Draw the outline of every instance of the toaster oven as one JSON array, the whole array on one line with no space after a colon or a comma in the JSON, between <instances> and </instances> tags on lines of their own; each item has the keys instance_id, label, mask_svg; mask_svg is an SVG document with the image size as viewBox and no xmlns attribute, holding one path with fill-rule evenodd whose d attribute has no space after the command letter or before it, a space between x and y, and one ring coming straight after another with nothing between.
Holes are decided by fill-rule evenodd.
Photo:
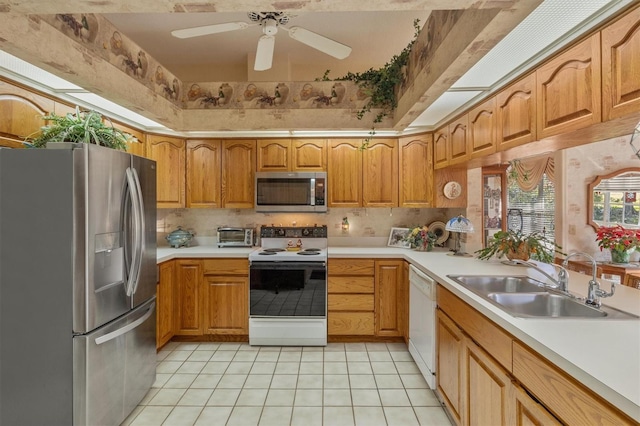
<instances>
[{"instance_id":1,"label":"toaster oven","mask_svg":"<svg viewBox=\"0 0 640 426\"><path fill-rule=\"evenodd\" d=\"M217 247L252 247L255 243L255 234L254 229L250 228L219 227L217 231L218 240Z\"/></svg>"}]
</instances>

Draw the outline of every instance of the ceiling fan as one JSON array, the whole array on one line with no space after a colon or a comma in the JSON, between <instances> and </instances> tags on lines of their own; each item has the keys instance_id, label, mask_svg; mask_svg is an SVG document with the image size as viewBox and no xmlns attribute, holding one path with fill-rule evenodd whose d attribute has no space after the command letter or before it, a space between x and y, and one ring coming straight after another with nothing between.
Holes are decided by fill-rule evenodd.
<instances>
[{"instance_id":1,"label":"ceiling fan","mask_svg":"<svg viewBox=\"0 0 640 426\"><path fill-rule=\"evenodd\" d=\"M349 56L352 49L348 46L301 27L296 26L289 28L282 26L289 22L290 16L283 12L249 12L248 16L252 23L240 22L232 22L195 27L171 31L173 37L182 38L188 38L243 29L258 25L262 26L263 34L258 41L254 66L254 70L259 71L271 69L276 36L279 27L288 32L291 38L338 59L343 59Z\"/></svg>"}]
</instances>

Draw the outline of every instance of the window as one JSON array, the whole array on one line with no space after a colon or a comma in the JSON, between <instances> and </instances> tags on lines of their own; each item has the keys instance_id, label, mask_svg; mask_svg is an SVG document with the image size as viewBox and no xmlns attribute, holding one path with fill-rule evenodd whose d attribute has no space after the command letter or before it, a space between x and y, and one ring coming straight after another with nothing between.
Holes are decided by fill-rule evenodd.
<instances>
[{"instance_id":1,"label":"window","mask_svg":"<svg viewBox=\"0 0 640 426\"><path fill-rule=\"evenodd\" d=\"M508 198L507 203L508 211L507 226L511 229L521 229L524 233L528 233L537 231L544 234L549 240L554 240L555 226L555 192L553 182L544 174L538 185L530 191L525 191L520 188L508 169L507 174Z\"/></svg>"}]
</instances>

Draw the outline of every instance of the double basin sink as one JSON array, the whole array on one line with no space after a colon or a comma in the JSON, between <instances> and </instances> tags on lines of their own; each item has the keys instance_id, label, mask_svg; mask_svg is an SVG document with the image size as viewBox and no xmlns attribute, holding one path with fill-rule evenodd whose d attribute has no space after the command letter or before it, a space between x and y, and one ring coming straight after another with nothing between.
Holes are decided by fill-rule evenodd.
<instances>
[{"instance_id":1,"label":"double basin sink","mask_svg":"<svg viewBox=\"0 0 640 426\"><path fill-rule=\"evenodd\" d=\"M574 298L568 295L552 291L544 283L526 276L460 275L448 275L448 277L515 317L534 318L599 318L622 319L638 319L638 316L603 305L599 308L586 305L583 300Z\"/></svg>"}]
</instances>

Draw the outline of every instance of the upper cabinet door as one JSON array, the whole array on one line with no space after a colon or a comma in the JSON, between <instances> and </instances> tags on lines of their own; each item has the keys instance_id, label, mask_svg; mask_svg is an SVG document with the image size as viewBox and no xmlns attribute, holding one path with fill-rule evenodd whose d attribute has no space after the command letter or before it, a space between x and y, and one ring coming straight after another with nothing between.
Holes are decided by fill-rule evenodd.
<instances>
[{"instance_id":1,"label":"upper cabinet door","mask_svg":"<svg viewBox=\"0 0 640 426\"><path fill-rule=\"evenodd\" d=\"M157 204L158 208L185 208L185 141L181 139L158 135L147 135L147 156L157 162Z\"/></svg>"},{"instance_id":2,"label":"upper cabinet door","mask_svg":"<svg viewBox=\"0 0 640 426\"><path fill-rule=\"evenodd\" d=\"M448 166L449 162L449 155L448 153L449 149L448 144L448 126L444 126L434 132L433 136L434 152L434 168L437 169L442 168Z\"/></svg>"},{"instance_id":3,"label":"upper cabinet door","mask_svg":"<svg viewBox=\"0 0 640 426\"><path fill-rule=\"evenodd\" d=\"M601 121L601 72L600 49L600 34L596 33L543 65L536 70L537 92L537 135L540 140L553 135L572 131L583 128Z\"/></svg>"},{"instance_id":4,"label":"upper cabinet door","mask_svg":"<svg viewBox=\"0 0 640 426\"><path fill-rule=\"evenodd\" d=\"M255 179L256 157L256 140L224 140L222 146L222 206L225 208L254 208Z\"/></svg>"},{"instance_id":5,"label":"upper cabinet door","mask_svg":"<svg viewBox=\"0 0 640 426\"><path fill-rule=\"evenodd\" d=\"M502 90L496 97L497 121L497 150L501 151L536 140L536 99L535 74L530 74Z\"/></svg>"},{"instance_id":6,"label":"upper cabinet door","mask_svg":"<svg viewBox=\"0 0 640 426\"><path fill-rule=\"evenodd\" d=\"M54 111L54 101L34 93L15 86L0 80L0 135L6 136L15 139L22 140L29 136L33 137L37 135L42 127L46 124L42 117Z\"/></svg>"},{"instance_id":7,"label":"upper cabinet door","mask_svg":"<svg viewBox=\"0 0 640 426\"><path fill-rule=\"evenodd\" d=\"M602 40L602 92L603 121L617 118L640 111L640 6L622 18L602 30L601 34Z\"/></svg>"},{"instance_id":8,"label":"upper cabinet door","mask_svg":"<svg viewBox=\"0 0 640 426\"><path fill-rule=\"evenodd\" d=\"M136 155L143 157L147 156L146 155L145 148L145 134L141 131L115 122L111 122L107 119L105 120L105 124L110 126L111 125L117 129L130 134L136 138L139 142L131 142L127 144L127 152Z\"/></svg>"},{"instance_id":9,"label":"upper cabinet door","mask_svg":"<svg viewBox=\"0 0 640 426\"><path fill-rule=\"evenodd\" d=\"M293 139L291 145L292 171L327 171L327 142L323 139Z\"/></svg>"},{"instance_id":10,"label":"upper cabinet door","mask_svg":"<svg viewBox=\"0 0 640 426\"><path fill-rule=\"evenodd\" d=\"M274 171L282 172L283 171L291 171L291 140L287 139L270 139L266 140L259 140L257 143L257 157L258 165L257 170L261 172Z\"/></svg>"},{"instance_id":11,"label":"upper cabinet door","mask_svg":"<svg viewBox=\"0 0 640 426\"><path fill-rule=\"evenodd\" d=\"M398 158L397 139L374 139L370 143L366 150L362 152L362 165L363 173L362 180L363 184L362 191L362 207L398 207Z\"/></svg>"},{"instance_id":12,"label":"upper cabinet door","mask_svg":"<svg viewBox=\"0 0 640 426\"><path fill-rule=\"evenodd\" d=\"M187 193L186 208L221 208L221 140L189 140L187 143L187 169L186 171Z\"/></svg>"},{"instance_id":13,"label":"upper cabinet door","mask_svg":"<svg viewBox=\"0 0 640 426\"><path fill-rule=\"evenodd\" d=\"M418 137L411 137L400 139L399 144L399 207L421 208L433 207L433 162L432 135L421 135Z\"/></svg>"},{"instance_id":14,"label":"upper cabinet door","mask_svg":"<svg viewBox=\"0 0 640 426\"><path fill-rule=\"evenodd\" d=\"M327 189L328 193L328 207L360 207L362 198L362 154L360 149L361 140L339 139L334 140L329 140Z\"/></svg>"},{"instance_id":15,"label":"upper cabinet door","mask_svg":"<svg viewBox=\"0 0 640 426\"><path fill-rule=\"evenodd\" d=\"M496 99L493 97L471 110L468 114L468 130L467 135L469 139L470 158L475 158L491 154L496 151Z\"/></svg>"},{"instance_id":16,"label":"upper cabinet door","mask_svg":"<svg viewBox=\"0 0 640 426\"><path fill-rule=\"evenodd\" d=\"M468 128L468 119L467 115L465 115L449 124L449 151L448 164L450 165L463 163L469 159L469 148L467 126Z\"/></svg>"}]
</instances>

